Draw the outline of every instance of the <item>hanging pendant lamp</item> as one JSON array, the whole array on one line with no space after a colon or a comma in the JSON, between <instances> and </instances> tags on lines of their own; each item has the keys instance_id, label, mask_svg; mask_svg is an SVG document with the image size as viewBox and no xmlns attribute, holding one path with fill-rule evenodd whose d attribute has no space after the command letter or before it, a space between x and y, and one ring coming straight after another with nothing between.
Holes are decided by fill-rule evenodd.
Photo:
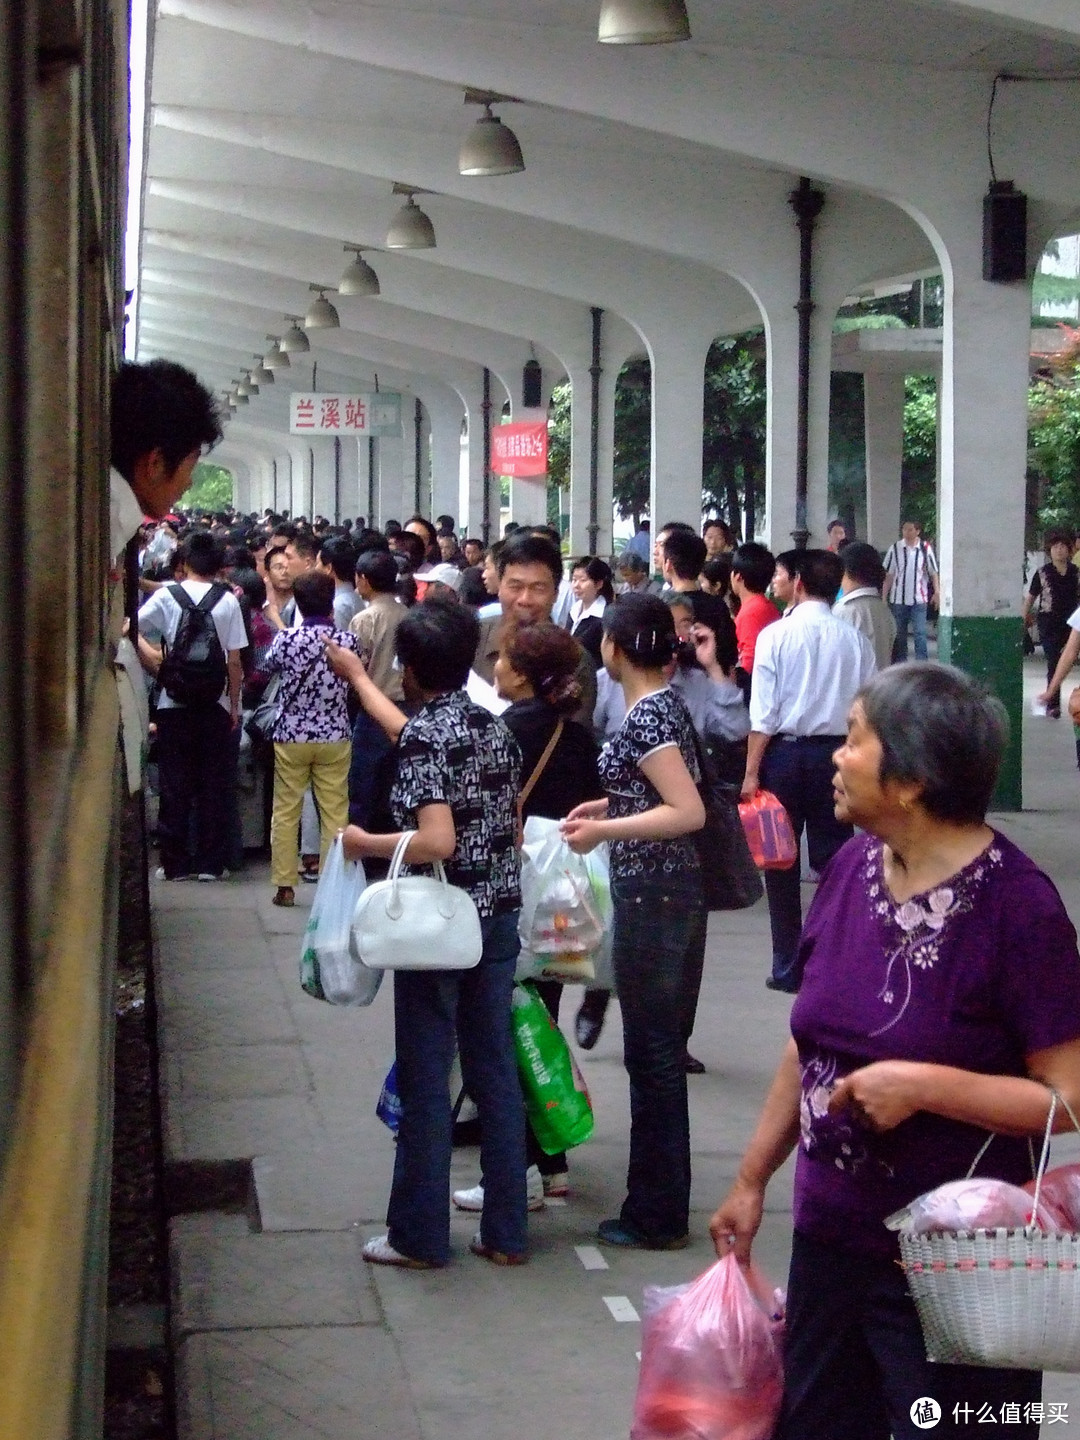
<instances>
[{"instance_id":1,"label":"hanging pendant lamp","mask_svg":"<svg viewBox=\"0 0 1080 1440\"><path fill-rule=\"evenodd\" d=\"M413 190L405 190L407 200L393 219L387 235L386 249L419 249L434 248L436 244L434 229L430 218L416 203Z\"/></svg>"},{"instance_id":2,"label":"hanging pendant lamp","mask_svg":"<svg viewBox=\"0 0 1080 1440\"><path fill-rule=\"evenodd\" d=\"M263 359L258 353L253 356L257 364L251 373L251 379L261 385L275 384L275 378L271 369L267 367Z\"/></svg>"},{"instance_id":3,"label":"hanging pendant lamp","mask_svg":"<svg viewBox=\"0 0 1080 1440\"><path fill-rule=\"evenodd\" d=\"M272 336L265 337L271 342L271 346L263 358L263 364L270 370L290 368L291 363L287 354L282 350L280 337Z\"/></svg>"},{"instance_id":4,"label":"hanging pendant lamp","mask_svg":"<svg viewBox=\"0 0 1080 1440\"><path fill-rule=\"evenodd\" d=\"M304 316L303 325L305 330L340 328L340 322L337 310L325 297L325 290L333 287L310 284L308 288L317 293L318 298L313 302Z\"/></svg>"},{"instance_id":5,"label":"hanging pendant lamp","mask_svg":"<svg viewBox=\"0 0 1080 1440\"><path fill-rule=\"evenodd\" d=\"M462 146L459 156L459 173L463 176L487 177L524 172L525 167L519 143L513 131L492 113L490 103L484 103L485 114L479 118Z\"/></svg>"},{"instance_id":6,"label":"hanging pendant lamp","mask_svg":"<svg viewBox=\"0 0 1080 1440\"><path fill-rule=\"evenodd\" d=\"M377 274L369 264L365 261L361 252L366 247L346 243L343 247L346 253L353 253L353 258L344 272L338 284L338 293L350 296L375 297L380 295L380 284Z\"/></svg>"},{"instance_id":7,"label":"hanging pendant lamp","mask_svg":"<svg viewBox=\"0 0 1080 1440\"><path fill-rule=\"evenodd\" d=\"M310 349L310 343L306 335L299 325L299 316L286 316L292 323L289 329L284 333L279 342L279 348L282 353L307 353Z\"/></svg>"},{"instance_id":8,"label":"hanging pendant lamp","mask_svg":"<svg viewBox=\"0 0 1080 1440\"><path fill-rule=\"evenodd\" d=\"M672 43L691 39L685 0L601 0L598 39L601 43L635 45Z\"/></svg>"},{"instance_id":9,"label":"hanging pendant lamp","mask_svg":"<svg viewBox=\"0 0 1080 1440\"><path fill-rule=\"evenodd\" d=\"M236 395L248 398L253 392L252 388L247 378L242 374L236 385ZM257 394L257 385L253 391Z\"/></svg>"}]
</instances>

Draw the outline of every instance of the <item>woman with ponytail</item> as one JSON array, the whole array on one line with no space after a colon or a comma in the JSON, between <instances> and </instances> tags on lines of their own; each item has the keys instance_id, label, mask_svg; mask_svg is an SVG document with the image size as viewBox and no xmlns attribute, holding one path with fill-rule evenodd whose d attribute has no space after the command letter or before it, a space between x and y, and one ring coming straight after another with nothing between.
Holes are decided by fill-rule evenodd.
<instances>
[{"instance_id":1,"label":"woman with ponytail","mask_svg":"<svg viewBox=\"0 0 1080 1440\"><path fill-rule=\"evenodd\" d=\"M628 593L606 609L603 618L602 658L609 675L623 687L628 712L621 727L600 755L600 777L608 798L577 805L562 825L570 848L585 854L604 840L610 843L615 924L613 966L623 1022L624 1056L630 1084L631 1124L627 1193L619 1218L601 1221L598 1238L609 1244L646 1249L678 1249L687 1245L691 1172L684 1033L685 975L699 967L706 927L698 858L692 835L705 824L705 810L697 787L700 777L692 722L683 702L665 680L665 669L676 650L675 626L670 609L657 596Z\"/></svg>"},{"instance_id":2,"label":"woman with ponytail","mask_svg":"<svg viewBox=\"0 0 1080 1440\"><path fill-rule=\"evenodd\" d=\"M581 706L581 688L576 677L581 658L579 647L565 630L547 621L525 626L510 626L504 635L493 672L498 695L512 702L502 717L522 751L521 779L523 790L547 753L547 757L522 805L522 820L533 816L562 821L576 806L604 795L598 772L598 749L589 730L569 717ZM528 1164L538 1168L545 1197L564 1197L569 1191L569 1177L565 1152L549 1155L541 1149L530 1128L526 1134ZM550 980L537 982L537 991L557 1023L563 985ZM482 1206L482 1189L454 1192L454 1203L462 1210ZM539 1198L535 1193L535 1172L529 1173L530 1203ZM546 753L558 731L553 749Z\"/></svg>"}]
</instances>

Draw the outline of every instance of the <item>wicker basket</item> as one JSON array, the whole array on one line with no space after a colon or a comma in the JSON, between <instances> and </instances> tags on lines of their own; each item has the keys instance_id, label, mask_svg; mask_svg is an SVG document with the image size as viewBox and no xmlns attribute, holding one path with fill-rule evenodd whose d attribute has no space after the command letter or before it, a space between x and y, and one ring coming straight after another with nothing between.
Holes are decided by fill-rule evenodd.
<instances>
[{"instance_id":1,"label":"wicker basket","mask_svg":"<svg viewBox=\"0 0 1080 1440\"><path fill-rule=\"evenodd\" d=\"M1080 1372L1080 1234L1049 1233L1032 1228L899 1235L902 1262L921 1323L928 1359L933 1362L1023 1369ZM1048 1156L1054 1116L1060 1097L1053 1094L1031 1208L1035 1214Z\"/></svg>"}]
</instances>

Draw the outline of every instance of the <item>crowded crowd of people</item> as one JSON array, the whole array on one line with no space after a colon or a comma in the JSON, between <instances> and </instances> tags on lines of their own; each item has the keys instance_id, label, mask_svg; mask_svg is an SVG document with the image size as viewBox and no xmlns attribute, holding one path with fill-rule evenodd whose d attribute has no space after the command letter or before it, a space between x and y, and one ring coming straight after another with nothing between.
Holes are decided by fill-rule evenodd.
<instances>
[{"instance_id":1,"label":"crowded crowd of people","mask_svg":"<svg viewBox=\"0 0 1080 1440\"><path fill-rule=\"evenodd\" d=\"M527 1262L529 1211L574 1192L567 1156L546 1154L526 1120L510 1025L521 900L520 820L554 818L573 852L608 845L614 915L612 965L630 1093L629 1153L624 1204L597 1228L602 1244L646 1250L679 1249L689 1242L692 1151L686 1077L705 1068L690 1052L707 935L701 832L715 787L751 803L764 786L783 803L819 884L804 920L800 865L765 874L773 953L767 987L794 995L790 1039L734 1182L709 1226L718 1255L748 1260L772 1174L796 1151L794 1237L785 1332L783 1402L773 1440L912 1440L919 1396L992 1396L1032 1436L1041 1380L1038 1371L929 1363L885 1217L930 1187L970 1169L1020 1182L1029 1169L1028 1140L1054 1118L1050 1089L1080 1109L1080 966L1075 933L1054 885L986 819L1008 731L1002 706L960 670L927 661L927 617L938 595L936 556L912 520L885 557L831 523L828 548L772 552L756 542L738 543L722 520L641 529L619 557L563 559L558 531L517 528L491 545L458 534L451 516L369 526L275 515L180 515L170 509L216 425L188 375L124 366L114 400L114 541L132 535L136 505L156 515L138 530L138 650L152 693L159 790L159 880L221 882L243 861L235 783L238 754L248 740L272 777L272 903L292 907L299 880L316 880L334 835L374 874L402 842L411 865L444 861L449 879L472 895L481 923L482 959L475 969L394 972L396 1064L401 1114L386 1232L363 1246L365 1261L416 1270L450 1260L451 1065L456 1051L481 1123L480 1185L452 1193L452 1204L481 1216L471 1250L498 1267ZM1028 597L1048 661L1048 714L1080 649L1080 614L1070 537L1054 534ZM587 989L574 1028L584 1049L597 1043L610 994ZM557 1019L562 986L547 982L540 994Z\"/></svg>"}]
</instances>

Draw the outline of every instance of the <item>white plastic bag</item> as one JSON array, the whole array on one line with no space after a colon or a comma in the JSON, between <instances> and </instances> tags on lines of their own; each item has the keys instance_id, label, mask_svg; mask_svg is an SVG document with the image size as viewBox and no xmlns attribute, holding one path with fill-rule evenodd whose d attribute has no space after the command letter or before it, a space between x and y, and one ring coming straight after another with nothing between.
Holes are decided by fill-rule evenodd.
<instances>
[{"instance_id":1,"label":"white plastic bag","mask_svg":"<svg viewBox=\"0 0 1080 1440\"><path fill-rule=\"evenodd\" d=\"M335 1005L366 1006L372 1004L381 982L382 972L368 969L350 952L350 929L357 900L367 883L362 863L347 861L344 856L342 838L339 834L332 843L322 867L302 945L300 964L301 985L307 994Z\"/></svg>"},{"instance_id":2,"label":"white plastic bag","mask_svg":"<svg viewBox=\"0 0 1080 1440\"><path fill-rule=\"evenodd\" d=\"M522 852L522 907L518 929L522 945L516 978L549 978L571 983L594 983L596 957L604 951L605 939L610 944L611 906L609 885L603 883L606 872L606 845L588 857L574 854L561 836L558 821L533 816L525 822Z\"/></svg>"}]
</instances>

